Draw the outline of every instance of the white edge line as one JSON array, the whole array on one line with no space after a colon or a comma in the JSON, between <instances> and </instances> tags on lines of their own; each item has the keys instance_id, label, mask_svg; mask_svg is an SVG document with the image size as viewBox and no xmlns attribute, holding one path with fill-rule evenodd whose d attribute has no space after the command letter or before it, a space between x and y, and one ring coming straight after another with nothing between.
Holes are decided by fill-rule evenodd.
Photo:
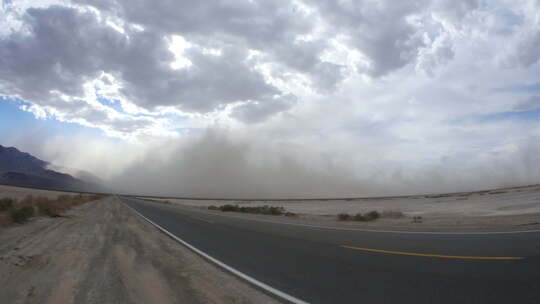
<instances>
[{"instance_id":1,"label":"white edge line","mask_svg":"<svg viewBox=\"0 0 540 304\"><path fill-rule=\"evenodd\" d=\"M190 249L203 257L235 275L264 290L274 295L291 303L298 304L308 304L308 302L301 300L281 291L274 288L249 276L222 262L216 259L181 239L176 236L146 217L130 206L128 204L124 203L127 207L157 228L161 231Z\"/></svg>"},{"instance_id":2,"label":"white edge line","mask_svg":"<svg viewBox=\"0 0 540 304\"><path fill-rule=\"evenodd\" d=\"M344 231L372 232L377 233L384 233L407 234L430 234L453 235L475 235L498 234L509 234L532 233L540 233L540 230L502 231L495 231L491 232L487 231L471 232L456 232L410 231L388 230L367 229L357 228L346 228L340 227L322 226L305 224L295 223L279 222L260 219L249 218L240 216L227 215L223 214L215 213L208 213L195 209L190 211L202 214L209 214L217 216L240 219L242 220L263 222L282 225L300 226L305 227L318 229L322 229ZM174 205L171 207L175 207Z\"/></svg>"}]
</instances>

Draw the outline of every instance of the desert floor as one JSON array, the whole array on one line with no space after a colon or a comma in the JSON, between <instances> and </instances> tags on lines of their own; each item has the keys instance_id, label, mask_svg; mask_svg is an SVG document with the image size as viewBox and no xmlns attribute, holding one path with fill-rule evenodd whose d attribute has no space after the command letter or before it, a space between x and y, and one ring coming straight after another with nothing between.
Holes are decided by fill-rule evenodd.
<instances>
[{"instance_id":1,"label":"desert floor","mask_svg":"<svg viewBox=\"0 0 540 304\"><path fill-rule=\"evenodd\" d=\"M5 303L232 303L274 303L274 300L243 282L208 263L197 255L157 230L132 212L115 197L110 197L72 208L61 218L36 217L26 224L17 224L0 230L0 302ZM10 190L19 193L20 189Z\"/></svg>"},{"instance_id":2,"label":"desert floor","mask_svg":"<svg viewBox=\"0 0 540 304\"><path fill-rule=\"evenodd\" d=\"M299 200L277 201L254 200L248 201L195 200L177 199L150 198L155 201L168 202L180 206L204 209L211 205L237 204L241 206L259 206L266 205L283 207L288 211L299 214L298 218L292 218L265 216L246 214L234 214L239 216L263 217L274 220L320 225L333 225L374 228L431 231L487 231L540 229L540 185L527 186L483 191L443 194L390 197L379 197L342 200ZM393 218L383 218L370 222L341 222L337 220L337 214L342 213L354 214L359 213L365 213L373 210L383 213L387 212L402 213L403 217ZM421 221L413 222L415 216L422 217Z\"/></svg>"}]
</instances>

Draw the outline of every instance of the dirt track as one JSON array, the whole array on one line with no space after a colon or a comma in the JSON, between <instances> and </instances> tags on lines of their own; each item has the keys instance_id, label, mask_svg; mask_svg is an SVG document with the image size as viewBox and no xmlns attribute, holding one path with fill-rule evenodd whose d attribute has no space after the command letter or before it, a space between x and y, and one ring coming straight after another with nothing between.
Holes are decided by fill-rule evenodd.
<instances>
[{"instance_id":1,"label":"dirt track","mask_svg":"<svg viewBox=\"0 0 540 304\"><path fill-rule=\"evenodd\" d=\"M273 299L215 267L146 223L112 197L72 209L64 219L38 218L27 224L0 230L0 298L3 303L275 303Z\"/></svg>"}]
</instances>

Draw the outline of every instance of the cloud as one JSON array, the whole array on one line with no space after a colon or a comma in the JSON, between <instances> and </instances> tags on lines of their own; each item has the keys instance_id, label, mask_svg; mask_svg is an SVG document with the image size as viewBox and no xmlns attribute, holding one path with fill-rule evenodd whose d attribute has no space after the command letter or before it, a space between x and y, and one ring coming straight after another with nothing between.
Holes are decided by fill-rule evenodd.
<instances>
[{"instance_id":1,"label":"cloud","mask_svg":"<svg viewBox=\"0 0 540 304\"><path fill-rule=\"evenodd\" d=\"M434 76L434 71L438 66L443 65L452 60L455 54L452 48L451 39L446 35L440 36L429 46L421 49L420 48L417 61L416 66L417 71L423 72L432 77Z\"/></svg>"},{"instance_id":2,"label":"cloud","mask_svg":"<svg viewBox=\"0 0 540 304\"><path fill-rule=\"evenodd\" d=\"M360 190L367 193L385 182L392 187L381 192L439 189L464 189L469 186L492 185L536 179L535 173L509 173L508 178L492 173L490 168L521 161L517 151L536 151L524 143L537 139L540 129L534 122L534 101L538 93L531 81L539 77L537 1L414 0L397 2L390 0L328 1L199 1L195 3L141 0L131 1L76 0L58 2L9 2L1 9L6 17L0 23L0 97L20 101L22 109L41 119L54 119L100 129L109 137L119 138L126 143L125 149L115 145L95 144L130 154L134 149L142 152L110 172L84 159L56 158L67 167L89 166L91 172L107 171L106 176L119 175L129 167L146 169L139 159L146 159L158 168L176 167L188 171L190 161L197 163L192 147L200 148L206 159L216 159L215 169L222 166L211 150L237 151L239 159L230 162L245 167L245 171L225 170L253 189L258 189L270 179L261 177L252 182L246 177L272 172L271 177L295 183L283 176L290 174L308 182L298 186L306 193L332 181L319 176L327 169L338 182L332 193L354 192L350 185L370 185ZM272 146L268 153L283 156L284 163L302 173L286 171L276 159L268 163L260 159L266 152L256 147L254 137ZM197 136L215 128L228 130L231 140L218 140L221 135L202 139ZM171 172L170 176L196 188L195 182ZM209 172L195 172L201 179L217 183ZM235 194L241 194L241 186L231 185ZM161 151L152 158L151 145ZM95 155L82 153L87 159L96 159ZM114 162L98 158L101 163L110 164ZM251 167L255 158L261 167ZM177 157L178 152L193 156ZM164 189L158 191L173 191L175 186ZM291 189L279 193L292 195ZM451 174L446 167L460 172Z\"/></svg>"},{"instance_id":3,"label":"cloud","mask_svg":"<svg viewBox=\"0 0 540 304\"><path fill-rule=\"evenodd\" d=\"M0 88L3 94L16 97L62 113L73 113L76 107L80 118L97 124L104 120L103 113L100 117L96 109L87 109L90 105L78 101L86 95L87 84L100 78L105 73L111 76L119 85L118 96L141 108L153 112L158 107L169 106L188 113L208 113L234 102L252 100L265 100L282 94L278 89L267 83L259 73L245 63L246 51L229 46L222 46L220 56L206 54L202 47L193 47L185 54L194 65L188 69L172 70L170 65L174 57L163 34L129 28L122 33L107 25L97 12L57 6L52 6L44 9L27 9L25 19L29 30L28 34L14 33L0 41L0 67L2 71L0 78ZM59 95L73 101L67 102L59 99ZM131 120L136 124L141 120ZM114 122L109 127L116 127Z\"/></svg>"},{"instance_id":4,"label":"cloud","mask_svg":"<svg viewBox=\"0 0 540 304\"><path fill-rule=\"evenodd\" d=\"M481 4L480 0L437 0L433 2L433 11L438 17L442 19L447 20L453 25L458 27L462 27L463 23L461 22L469 15L474 11L480 8Z\"/></svg>"},{"instance_id":5,"label":"cloud","mask_svg":"<svg viewBox=\"0 0 540 304\"><path fill-rule=\"evenodd\" d=\"M175 34L180 35L189 41L200 46L210 48L234 47L239 52L245 53L249 50L256 50L262 52L269 61L306 74L315 70L315 66L324 62L320 56L325 47L325 39L317 37L309 41L298 39L301 37L313 35L316 19L303 8L303 4L283 0L270 2L264 1L236 2L204 1L193 3L156 2L145 0L133 2L125 1L104 2L99 0L77 0L78 3L92 6L106 13L117 17L127 22L141 25L149 31L165 34Z\"/></svg>"},{"instance_id":6,"label":"cloud","mask_svg":"<svg viewBox=\"0 0 540 304\"><path fill-rule=\"evenodd\" d=\"M263 102L249 102L238 106L233 109L231 116L243 122L248 123L255 123L265 121L268 117L278 113L286 111L292 107L296 103L296 99L293 95L289 95L281 98L277 98L270 100L266 100Z\"/></svg>"},{"instance_id":7,"label":"cloud","mask_svg":"<svg viewBox=\"0 0 540 304\"><path fill-rule=\"evenodd\" d=\"M339 2L322 0L310 2L275 2L255 1L239 3L203 1L188 4L146 1L122 1L78 0L70 4L23 8L12 14L14 3L3 9L11 19L18 17L23 26L17 31L12 31L0 41L0 90L3 95L22 99L58 118L73 116L68 113L77 113L79 120L103 129L110 134L126 134L129 128L115 128L122 124L111 118L112 113L89 99L102 96L118 100L124 109L156 116L171 113L218 116L232 105L244 104L230 116L244 122L260 122L280 112L292 109L294 105L275 102L293 95L299 100L310 97L304 94L306 89L317 94L330 96L357 73L375 78L390 75L408 66L415 66L418 71L434 77L437 67L447 65L456 55L455 43L475 25L467 18L482 8L476 0L436 1L421 0L398 3L386 0L377 2L369 1ZM134 129L164 128L160 121L147 119L146 125L141 119L132 119ZM515 60L529 64L534 63L533 52L521 47ZM185 43L181 50L173 49L175 36ZM259 118L250 120L245 113L256 113ZM535 40L525 35L524 41ZM181 58L184 65L175 64ZM77 99L87 102L67 102ZM532 41L520 44L535 45Z\"/></svg>"},{"instance_id":8,"label":"cloud","mask_svg":"<svg viewBox=\"0 0 540 304\"><path fill-rule=\"evenodd\" d=\"M518 102L513 108L513 110L518 111L528 111L538 109L540 106L540 96L536 95L534 95Z\"/></svg>"},{"instance_id":9,"label":"cloud","mask_svg":"<svg viewBox=\"0 0 540 304\"><path fill-rule=\"evenodd\" d=\"M416 50L423 45L423 41L414 26L406 18L418 12L421 8L421 3L417 1L398 2L390 1L381 1L375 3L368 1L346 1L342 2L328 1L316 1L320 17L327 22L330 32L333 28L335 34L345 35L347 44L361 52L369 62L368 71L362 71L376 77L384 75L409 63L415 56Z\"/></svg>"},{"instance_id":10,"label":"cloud","mask_svg":"<svg viewBox=\"0 0 540 304\"><path fill-rule=\"evenodd\" d=\"M538 62L540 58L540 29L534 29L524 33L520 36L516 46L515 47L509 57L510 64L516 65L522 67L528 67Z\"/></svg>"}]
</instances>

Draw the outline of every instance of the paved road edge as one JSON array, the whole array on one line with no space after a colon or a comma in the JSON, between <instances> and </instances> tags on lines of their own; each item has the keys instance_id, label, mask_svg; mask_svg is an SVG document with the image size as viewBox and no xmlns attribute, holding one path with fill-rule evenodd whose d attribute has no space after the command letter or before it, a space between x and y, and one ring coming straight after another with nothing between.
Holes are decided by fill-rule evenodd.
<instances>
[{"instance_id":1,"label":"paved road edge","mask_svg":"<svg viewBox=\"0 0 540 304\"><path fill-rule=\"evenodd\" d=\"M274 288L247 275L224 263L216 259L185 241L176 236L167 230L146 217L139 212L122 201L125 206L139 216L148 222L159 230L188 248L204 258L236 276L244 280L267 293L281 300L285 300L287 302L295 304L309 304L306 302Z\"/></svg>"}]
</instances>

